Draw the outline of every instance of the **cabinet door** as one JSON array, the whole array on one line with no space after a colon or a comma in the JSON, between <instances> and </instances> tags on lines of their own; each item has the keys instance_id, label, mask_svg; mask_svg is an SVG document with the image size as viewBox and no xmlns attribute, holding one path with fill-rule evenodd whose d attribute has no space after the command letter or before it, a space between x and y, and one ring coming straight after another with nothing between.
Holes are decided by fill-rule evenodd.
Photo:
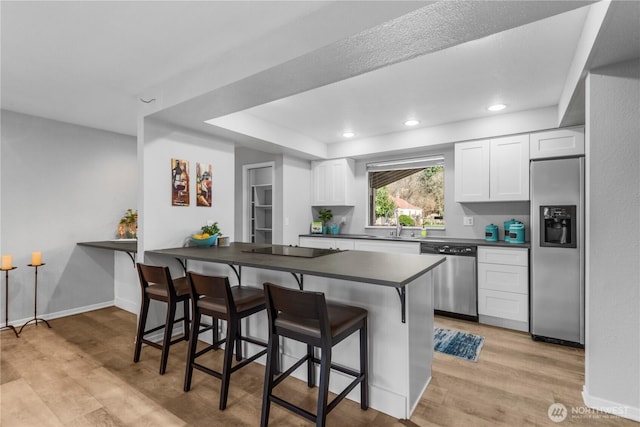
<instances>
[{"instance_id":1,"label":"cabinet door","mask_svg":"<svg viewBox=\"0 0 640 427\"><path fill-rule=\"evenodd\" d=\"M354 249L356 250L380 252L391 253L402 253L419 254L420 250L420 243L416 242L398 242L394 241L388 242L377 240L356 240L354 243Z\"/></svg>"},{"instance_id":2,"label":"cabinet door","mask_svg":"<svg viewBox=\"0 0 640 427\"><path fill-rule=\"evenodd\" d=\"M528 267L528 248L512 248L483 246L479 246L478 248L477 257L478 263L487 263L521 266Z\"/></svg>"},{"instance_id":3,"label":"cabinet door","mask_svg":"<svg viewBox=\"0 0 640 427\"><path fill-rule=\"evenodd\" d=\"M326 249L354 250L354 241L350 239L335 238L311 237L299 237L299 245L304 247L308 247Z\"/></svg>"},{"instance_id":4,"label":"cabinet door","mask_svg":"<svg viewBox=\"0 0 640 427\"><path fill-rule=\"evenodd\" d=\"M521 266L494 264L478 263L478 289L485 289L516 293L528 295L528 268Z\"/></svg>"},{"instance_id":5,"label":"cabinet door","mask_svg":"<svg viewBox=\"0 0 640 427\"><path fill-rule=\"evenodd\" d=\"M584 127L561 129L535 133L530 134L530 159L537 159L569 156L584 155L585 151L584 140Z\"/></svg>"},{"instance_id":6,"label":"cabinet door","mask_svg":"<svg viewBox=\"0 0 640 427\"><path fill-rule=\"evenodd\" d=\"M313 167L313 205L329 205L332 199L331 188L333 186L332 179L332 166L327 162L314 162Z\"/></svg>"},{"instance_id":7,"label":"cabinet door","mask_svg":"<svg viewBox=\"0 0 640 427\"><path fill-rule=\"evenodd\" d=\"M317 248L324 249L328 249L335 248L336 243L334 239L330 238L316 237L318 238L310 237L299 237L299 245L305 247Z\"/></svg>"},{"instance_id":8,"label":"cabinet door","mask_svg":"<svg viewBox=\"0 0 640 427\"><path fill-rule=\"evenodd\" d=\"M335 240L335 247L336 249L345 250L354 250L355 244L354 240L349 239L337 238Z\"/></svg>"},{"instance_id":9,"label":"cabinet door","mask_svg":"<svg viewBox=\"0 0 640 427\"><path fill-rule=\"evenodd\" d=\"M490 146L490 199L493 201L506 201L529 200L529 135L518 135L501 138L492 139Z\"/></svg>"},{"instance_id":10,"label":"cabinet door","mask_svg":"<svg viewBox=\"0 0 640 427\"><path fill-rule=\"evenodd\" d=\"M355 162L351 159L338 159L334 160L313 162L313 206L332 206L353 205L354 168Z\"/></svg>"},{"instance_id":11,"label":"cabinet door","mask_svg":"<svg viewBox=\"0 0 640 427\"><path fill-rule=\"evenodd\" d=\"M460 202L489 201L489 167L490 163L489 148L489 140L483 141L475 141L460 143L456 143L454 148L455 156L455 201Z\"/></svg>"},{"instance_id":12,"label":"cabinet door","mask_svg":"<svg viewBox=\"0 0 640 427\"><path fill-rule=\"evenodd\" d=\"M523 322L528 322L528 296L522 294L483 289L478 289L478 315L492 316L498 318Z\"/></svg>"}]
</instances>

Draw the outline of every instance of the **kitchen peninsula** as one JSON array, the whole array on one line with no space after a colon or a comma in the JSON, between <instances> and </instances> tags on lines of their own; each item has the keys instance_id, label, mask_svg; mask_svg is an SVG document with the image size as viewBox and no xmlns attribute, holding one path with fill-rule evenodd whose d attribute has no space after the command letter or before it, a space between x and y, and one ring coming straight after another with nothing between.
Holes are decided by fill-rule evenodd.
<instances>
[{"instance_id":1,"label":"kitchen peninsula","mask_svg":"<svg viewBox=\"0 0 640 427\"><path fill-rule=\"evenodd\" d=\"M145 251L145 258L170 257L179 260L185 270L206 269L206 263L226 264L232 267L243 286L261 287L263 281L274 281L285 286L291 285L310 290L324 292L329 299L363 307L369 311L370 407L400 419L409 418L431 378L431 367L433 356L433 301L432 270L444 261L445 257L437 255L392 254L358 251L342 251L310 252L301 247L292 246L234 243L227 247L186 247ZM351 366L357 366L357 339L347 339L335 348L333 358L336 363ZM284 368L288 367L295 357L305 349L286 342L281 348ZM266 339L266 314L246 329L249 335ZM332 390L340 390L346 380L337 373L332 373ZM349 395L350 400L359 401L357 390Z\"/></svg>"}]
</instances>

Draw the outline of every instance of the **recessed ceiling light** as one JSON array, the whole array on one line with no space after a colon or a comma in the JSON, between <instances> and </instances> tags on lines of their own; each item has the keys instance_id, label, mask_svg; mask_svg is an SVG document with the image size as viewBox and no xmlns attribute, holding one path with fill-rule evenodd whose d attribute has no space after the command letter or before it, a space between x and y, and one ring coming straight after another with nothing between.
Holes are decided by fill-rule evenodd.
<instances>
[{"instance_id":1,"label":"recessed ceiling light","mask_svg":"<svg viewBox=\"0 0 640 427\"><path fill-rule=\"evenodd\" d=\"M488 107L488 110L493 112L500 111L506 108L506 105L504 104L495 104Z\"/></svg>"},{"instance_id":2,"label":"recessed ceiling light","mask_svg":"<svg viewBox=\"0 0 640 427\"><path fill-rule=\"evenodd\" d=\"M403 123L407 126L415 126L419 124L420 122L419 120L411 119L406 121Z\"/></svg>"},{"instance_id":3,"label":"recessed ceiling light","mask_svg":"<svg viewBox=\"0 0 640 427\"><path fill-rule=\"evenodd\" d=\"M355 136L355 133L351 131L346 131L341 135L346 138L351 138Z\"/></svg>"}]
</instances>

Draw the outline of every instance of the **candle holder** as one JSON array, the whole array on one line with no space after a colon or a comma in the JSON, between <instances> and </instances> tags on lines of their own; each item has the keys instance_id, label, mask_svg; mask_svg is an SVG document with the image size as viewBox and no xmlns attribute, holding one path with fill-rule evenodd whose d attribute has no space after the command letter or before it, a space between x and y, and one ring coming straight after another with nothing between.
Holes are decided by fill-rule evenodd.
<instances>
[{"instance_id":1,"label":"candle holder","mask_svg":"<svg viewBox=\"0 0 640 427\"><path fill-rule=\"evenodd\" d=\"M18 339L19 337L19 333L13 325L8 325L8 299L9 277L9 271L16 269L18 267L12 267L8 269L0 269L5 272L5 281L6 285L5 290L5 325L0 330L1 331L7 329L12 330L15 334Z\"/></svg>"},{"instance_id":2,"label":"candle holder","mask_svg":"<svg viewBox=\"0 0 640 427\"><path fill-rule=\"evenodd\" d=\"M37 288L38 267L44 266L46 264L44 263L38 265L28 264L29 267L35 267L35 285L34 290L35 288L34 297L34 317L21 326L20 330L19 330L18 334L22 333L23 328L30 323L35 321L35 324L37 327L38 321L43 321L50 329L51 327L48 322L44 319L37 317L37 297L38 291L37 293L38 286Z\"/></svg>"}]
</instances>

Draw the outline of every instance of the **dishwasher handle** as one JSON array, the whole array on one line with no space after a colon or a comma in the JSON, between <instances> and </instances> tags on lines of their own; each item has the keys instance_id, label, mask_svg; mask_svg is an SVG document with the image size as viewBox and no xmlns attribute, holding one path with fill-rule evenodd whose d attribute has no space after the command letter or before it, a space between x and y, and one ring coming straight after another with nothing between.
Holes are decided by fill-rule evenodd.
<instances>
[{"instance_id":1,"label":"dishwasher handle","mask_svg":"<svg viewBox=\"0 0 640 427\"><path fill-rule=\"evenodd\" d=\"M476 257L477 251L477 246L461 246L439 245L432 245L423 243L421 246L421 253L425 254L438 254L460 256L465 256Z\"/></svg>"}]
</instances>

